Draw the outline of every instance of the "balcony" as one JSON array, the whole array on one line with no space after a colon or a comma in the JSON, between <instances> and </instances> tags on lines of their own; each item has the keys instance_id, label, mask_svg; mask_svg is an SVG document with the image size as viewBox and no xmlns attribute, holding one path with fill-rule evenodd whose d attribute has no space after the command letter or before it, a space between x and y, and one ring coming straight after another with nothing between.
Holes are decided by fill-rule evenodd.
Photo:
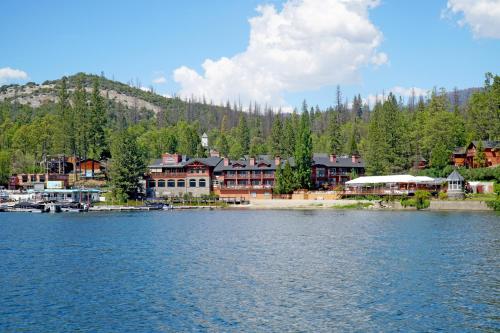
<instances>
[{"instance_id":1,"label":"balcony","mask_svg":"<svg viewBox=\"0 0 500 333\"><path fill-rule=\"evenodd\" d=\"M223 190L225 189L232 190L260 190L271 189L274 187L271 185L220 185L215 187Z\"/></svg>"},{"instance_id":2,"label":"balcony","mask_svg":"<svg viewBox=\"0 0 500 333\"><path fill-rule=\"evenodd\" d=\"M184 172L178 173L171 173L169 172L165 173L161 173L153 172L149 175L153 178L187 178L185 177L189 175ZM192 176L197 175L195 174L188 174Z\"/></svg>"}]
</instances>

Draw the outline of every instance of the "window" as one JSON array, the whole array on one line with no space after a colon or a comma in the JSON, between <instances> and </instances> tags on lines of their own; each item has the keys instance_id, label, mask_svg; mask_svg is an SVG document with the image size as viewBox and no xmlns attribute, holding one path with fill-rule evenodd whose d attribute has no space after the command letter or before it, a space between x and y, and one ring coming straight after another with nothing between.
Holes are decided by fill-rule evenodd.
<instances>
[{"instance_id":1,"label":"window","mask_svg":"<svg viewBox=\"0 0 500 333\"><path fill-rule=\"evenodd\" d=\"M185 180L178 180L177 183L177 187L185 187Z\"/></svg>"},{"instance_id":2,"label":"window","mask_svg":"<svg viewBox=\"0 0 500 333\"><path fill-rule=\"evenodd\" d=\"M251 192L251 196L252 198L256 198L257 194L256 196L256 192Z\"/></svg>"},{"instance_id":3,"label":"window","mask_svg":"<svg viewBox=\"0 0 500 333\"><path fill-rule=\"evenodd\" d=\"M238 180L238 185L240 185L244 186L248 185L248 181L246 180Z\"/></svg>"},{"instance_id":4,"label":"window","mask_svg":"<svg viewBox=\"0 0 500 333\"><path fill-rule=\"evenodd\" d=\"M336 172L336 168L330 168L330 175L334 175Z\"/></svg>"},{"instance_id":5,"label":"window","mask_svg":"<svg viewBox=\"0 0 500 333\"><path fill-rule=\"evenodd\" d=\"M165 187L165 180L158 180L158 185L156 186L163 188Z\"/></svg>"},{"instance_id":6,"label":"window","mask_svg":"<svg viewBox=\"0 0 500 333\"><path fill-rule=\"evenodd\" d=\"M171 188L175 187L175 180L168 180L167 183L167 187Z\"/></svg>"},{"instance_id":7,"label":"window","mask_svg":"<svg viewBox=\"0 0 500 333\"><path fill-rule=\"evenodd\" d=\"M45 175L40 175L39 178L40 183L41 182L45 182Z\"/></svg>"},{"instance_id":8,"label":"window","mask_svg":"<svg viewBox=\"0 0 500 333\"><path fill-rule=\"evenodd\" d=\"M256 186L261 185L260 181L258 180L252 180L252 182L251 182L253 186Z\"/></svg>"},{"instance_id":9,"label":"window","mask_svg":"<svg viewBox=\"0 0 500 333\"><path fill-rule=\"evenodd\" d=\"M249 172L242 170L238 172L238 175L245 176L249 174L247 173Z\"/></svg>"},{"instance_id":10,"label":"window","mask_svg":"<svg viewBox=\"0 0 500 333\"><path fill-rule=\"evenodd\" d=\"M267 170L263 171L264 173L264 175L268 176L272 176L273 174L273 170Z\"/></svg>"},{"instance_id":11,"label":"window","mask_svg":"<svg viewBox=\"0 0 500 333\"><path fill-rule=\"evenodd\" d=\"M26 175L22 175L22 182L24 183L28 181L28 176Z\"/></svg>"},{"instance_id":12,"label":"window","mask_svg":"<svg viewBox=\"0 0 500 333\"><path fill-rule=\"evenodd\" d=\"M199 182L199 187L206 187L206 180L204 179L200 179Z\"/></svg>"},{"instance_id":13,"label":"window","mask_svg":"<svg viewBox=\"0 0 500 333\"><path fill-rule=\"evenodd\" d=\"M36 175L32 175L30 176L31 182L35 182L36 180Z\"/></svg>"},{"instance_id":14,"label":"window","mask_svg":"<svg viewBox=\"0 0 500 333\"><path fill-rule=\"evenodd\" d=\"M189 187L196 187L196 180L194 179L190 179L189 182Z\"/></svg>"},{"instance_id":15,"label":"window","mask_svg":"<svg viewBox=\"0 0 500 333\"><path fill-rule=\"evenodd\" d=\"M152 188L156 187L156 181L154 180L149 180L148 183L148 188Z\"/></svg>"},{"instance_id":16,"label":"window","mask_svg":"<svg viewBox=\"0 0 500 333\"><path fill-rule=\"evenodd\" d=\"M316 171L316 176L319 177L324 177L325 175L325 169L323 168L317 168Z\"/></svg>"}]
</instances>

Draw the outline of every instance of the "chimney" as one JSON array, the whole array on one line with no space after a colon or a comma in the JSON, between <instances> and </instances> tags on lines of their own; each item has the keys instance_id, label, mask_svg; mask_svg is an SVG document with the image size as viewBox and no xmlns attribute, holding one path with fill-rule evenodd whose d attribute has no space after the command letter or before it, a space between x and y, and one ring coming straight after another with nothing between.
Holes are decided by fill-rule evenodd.
<instances>
[{"instance_id":1,"label":"chimney","mask_svg":"<svg viewBox=\"0 0 500 333\"><path fill-rule=\"evenodd\" d=\"M162 155L162 163L165 164L178 164L181 160L181 155L177 154L172 154L166 153Z\"/></svg>"},{"instance_id":2,"label":"chimney","mask_svg":"<svg viewBox=\"0 0 500 333\"><path fill-rule=\"evenodd\" d=\"M225 166L229 166L229 159L230 158L224 157L223 161L224 165Z\"/></svg>"},{"instance_id":3,"label":"chimney","mask_svg":"<svg viewBox=\"0 0 500 333\"><path fill-rule=\"evenodd\" d=\"M255 157L250 157L249 161L250 165L251 166L255 166Z\"/></svg>"},{"instance_id":4,"label":"chimney","mask_svg":"<svg viewBox=\"0 0 500 333\"><path fill-rule=\"evenodd\" d=\"M358 163L358 156L354 154L352 156L352 163Z\"/></svg>"},{"instance_id":5,"label":"chimney","mask_svg":"<svg viewBox=\"0 0 500 333\"><path fill-rule=\"evenodd\" d=\"M334 154L330 154L329 158L330 160L330 162L335 163L336 161L336 155Z\"/></svg>"},{"instance_id":6,"label":"chimney","mask_svg":"<svg viewBox=\"0 0 500 333\"><path fill-rule=\"evenodd\" d=\"M275 156L275 165L278 166L281 164L281 160L280 156Z\"/></svg>"}]
</instances>

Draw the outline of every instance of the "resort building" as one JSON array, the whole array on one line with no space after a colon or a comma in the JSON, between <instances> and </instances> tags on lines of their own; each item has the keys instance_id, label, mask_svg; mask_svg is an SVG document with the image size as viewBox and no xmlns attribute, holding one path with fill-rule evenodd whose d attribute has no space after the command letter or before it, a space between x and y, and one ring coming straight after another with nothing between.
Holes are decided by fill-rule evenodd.
<instances>
[{"instance_id":1,"label":"resort building","mask_svg":"<svg viewBox=\"0 0 500 333\"><path fill-rule=\"evenodd\" d=\"M214 184L214 192L222 198L271 199L274 185L276 168L284 161L279 157L272 158L270 155L259 155L255 157L246 157L241 159L233 160L226 158L215 167L214 172L215 179Z\"/></svg>"},{"instance_id":2,"label":"resort building","mask_svg":"<svg viewBox=\"0 0 500 333\"><path fill-rule=\"evenodd\" d=\"M268 155L248 156L238 159L220 158L218 152L211 150L211 157L205 158L191 158L178 154L163 154L161 158L148 166L148 173L146 177L146 197L159 197L182 196L189 194L196 197L213 193L222 198L253 199L272 199L275 182L275 172L278 166L282 167L288 162L293 168L294 164L293 158L285 159ZM324 154L314 154L311 173L312 186L318 189L333 189L338 185L342 185L354 176L365 174L364 161L358 156L340 156Z\"/></svg>"},{"instance_id":3,"label":"resort building","mask_svg":"<svg viewBox=\"0 0 500 333\"><path fill-rule=\"evenodd\" d=\"M454 152L452 157L454 166L459 167L475 168L479 167L477 159L477 148L479 145L479 141L472 141L468 146L456 148ZM485 167L488 167L500 165L500 141L482 141L482 146L484 150L485 158Z\"/></svg>"},{"instance_id":4,"label":"resort building","mask_svg":"<svg viewBox=\"0 0 500 333\"><path fill-rule=\"evenodd\" d=\"M198 158L191 158L178 154L163 154L161 158L148 166L148 174L146 184L146 192L148 197L163 197L191 195L197 197L203 195L209 195L213 190L213 186L212 182L214 169L221 161L220 157Z\"/></svg>"},{"instance_id":5,"label":"resort building","mask_svg":"<svg viewBox=\"0 0 500 333\"><path fill-rule=\"evenodd\" d=\"M316 188L333 188L339 185L343 185L353 177L362 176L365 174L365 165L361 158L357 155L347 156L337 156L333 154L318 154L313 154L312 176L312 182Z\"/></svg>"}]
</instances>

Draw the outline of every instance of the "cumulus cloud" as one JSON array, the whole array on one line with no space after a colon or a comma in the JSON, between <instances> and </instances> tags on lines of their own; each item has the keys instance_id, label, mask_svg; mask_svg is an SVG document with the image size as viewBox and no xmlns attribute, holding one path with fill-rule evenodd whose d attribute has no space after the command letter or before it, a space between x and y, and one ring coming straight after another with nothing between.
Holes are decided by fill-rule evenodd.
<instances>
[{"instance_id":1,"label":"cumulus cloud","mask_svg":"<svg viewBox=\"0 0 500 333\"><path fill-rule=\"evenodd\" d=\"M383 93L375 94L369 94L365 100L364 98L364 102L369 104L372 108L376 103L377 101L381 102L386 100L390 92L397 97L401 97L405 100L415 95L415 98L419 98L421 96L426 97L429 91L430 90L416 87L407 88L399 86L396 86L388 90Z\"/></svg>"},{"instance_id":2,"label":"cumulus cloud","mask_svg":"<svg viewBox=\"0 0 500 333\"><path fill-rule=\"evenodd\" d=\"M6 82L14 80L24 80L28 78L28 74L24 71L18 69L14 69L9 67L3 67L5 68L0 68L0 83Z\"/></svg>"},{"instance_id":3,"label":"cumulus cloud","mask_svg":"<svg viewBox=\"0 0 500 333\"><path fill-rule=\"evenodd\" d=\"M352 84L360 81L359 69L365 66L380 66L388 61L387 55L378 50L383 38L382 34L369 19L368 11L379 4L379 0L288 0L280 11L272 5L257 6L258 15L249 20L251 28L249 42L245 51L230 57L223 57L217 60L206 59L202 65L203 74L185 66L178 68L174 71L174 80L180 84L179 96L189 97L193 95L199 97L205 96L217 102L234 101L240 100L244 105L251 101L256 101L276 107L287 105L283 97L286 93L317 89L321 87L338 84Z\"/></svg>"},{"instance_id":4,"label":"cumulus cloud","mask_svg":"<svg viewBox=\"0 0 500 333\"><path fill-rule=\"evenodd\" d=\"M139 89L146 92L151 92L152 90L151 88L143 86L142 85Z\"/></svg>"},{"instance_id":5,"label":"cumulus cloud","mask_svg":"<svg viewBox=\"0 0 500 333\"><path fill-rule=\"evenodd\" d=\"M152 81L152 82L156 84L163 84L167 82L167 80L164 76L160 76L156 78Z\"/></svg>"},{"instance_id":6,"label":"cumulus cloud","mask_svg":"<svg viewBox=\"0 0 500 333\"><path fill-rule=\"evenodd\" d=\"M448 0L446 9L442 12L444 17L451 17L460 16L457 22L460 26L469 25L473 33L476 38L500 38L500 0Z\"/></svg>"}]
</instances>

